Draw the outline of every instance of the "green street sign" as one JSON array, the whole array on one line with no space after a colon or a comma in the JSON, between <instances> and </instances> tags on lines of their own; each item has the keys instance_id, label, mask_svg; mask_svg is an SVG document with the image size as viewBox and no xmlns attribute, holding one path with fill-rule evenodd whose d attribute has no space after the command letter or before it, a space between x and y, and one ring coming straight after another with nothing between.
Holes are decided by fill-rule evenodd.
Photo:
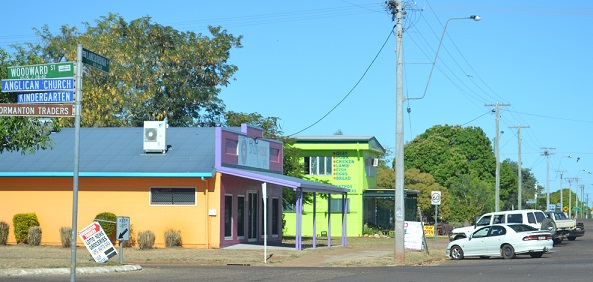
<instances>
[{"instance_id":1,"label":"green street sign","mask_svg":"<svg viewBox=\"0 0 593 282\"><path fill-rule=\"evenodd\" d=\"M581 211L581 207L573 207L573 210L576 211Z\"/></svg>"},{"instance_id":2,"label":"green street sign","mask_svg":"<svg viewBox=\"0 0 593 282\"><path fill-rule=\"evenodd\" d=\"M36 65L22 66L8 67L8 79L33 79L56 78L66 78L74 76L74 62L64 62L62 63L42 64Z\"/></svg>"},{"instance_id":3,"label":"green street sign","mask_svg":"<svg viewBox=\"0 0 593 282\"><path fill-rule=\"evenodd\" d=\"M93 52L89 50L83 48L82 51L82 62L92 67L102 71L106 73L109 73L109 68L110 60L107 58Z\"/></svg>"}]
</instances>

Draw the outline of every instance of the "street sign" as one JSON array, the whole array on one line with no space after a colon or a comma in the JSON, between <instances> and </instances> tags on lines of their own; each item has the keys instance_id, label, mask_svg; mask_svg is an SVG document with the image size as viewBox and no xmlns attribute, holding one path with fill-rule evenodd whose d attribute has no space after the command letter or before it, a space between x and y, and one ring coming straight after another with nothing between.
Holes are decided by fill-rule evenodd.
<instances>
[{"instance_id":1,"label":"street sign","mask_svg":"<svg viewBox=\"0 0 593 282\"><path fill-rule=\"evenodd\" d=\"M61 63L46 64L34 65L22 66L8 67L8 79L32 79L55 78L65 78L74 76L74 62L63 62Z\"/></svg>"},{"instance_id":2,"label":"street sign","mask_svg":"<svg viewBox=\"0 0 593 282\"><path fill-rule=\"evenodd\" d=\"M440 205L441 203L441 192L439 191L432 191L431 194L431 201L432 205Z\"/></svg>"},{"instance_id":3,"label":"street sign","mask_svg":"<svg viewBox=\"0 0 593 282\"><path fill-rule=\"evenodd\" d=\"M105 262L109 260L113 256L117 255L117 252L113 245L99 223L94 222L89 225L78 232L79 237L82 239L87 249L95 260L97 262Z\"/></svg>"},{"instance_id":4,"label":"street sign","mask_svg":"<svg viewBox=\"0 0 593 282\"><path fill-rule=\"evenodd\" d=\"M24 103L22 104L31 103L55 103L74 102L74 92L70 91L62 91L58 92L38 92L30 93L18 94L18 103Z\"/></svg>"},{"instance_id":5,"label":"street sign","mask_svg":"<svg viewBox=\"0 0 593 282\"><path fill-rule=\"evenodd\" d=\"M117 240L120 241L129 241L130 233L130 218L128 217L122 216L118 216L117 219L117 225L116 232Z\"/></svg>"},{"instance_id":6,"label":"street sign","mask_svg":"<svg viewBox=\"0 0 593 282\"><path fill-rule=\"evenodd\" d=\"M564 212L568 212L569 211L569 207L568 206L564 206L563 209Z\"/></svg>"},{"instance_id":7,"label":"street sign","mask_svg":"<svg viewBox=\"0 0 593 282\"><path fill-rule=\"evenodd\" d=\"M581 207L573 207L573 210L578 212L581 211Z\"/></svg>"},{"instance_id":8,"label":"street sign","mask_svg":"<svg viewBox=\"0 0 593 282\"><path fill-rule=\"evenodd\" d=\"M75 86L74 79L72 78L52 78L50 79L8 79L2 80L2 92L26 92L49 91L57 91L74 90Z\"/></svg>"},{"instance_id":9,"label":"street sign","mask_svg":"<svg viewBox=\"0 0 593 282\"><path fill-rule=\"evenodd\" d=\"M548 210L553 212L556 211L556 205L554 204L549 204L548 206Z\"/></svg>"},{"instance_id":10,"label":"street sign","mask_svg":"<svg viewBox=\"0 0 593 282\"><path fill-rule=\"evenodd\" d=\"M74 117L74 106L71 104L0 104L0 116L26 116L49 117Z\"/></svg>"},{"instance_id":11,"label":"street sign","mask_svg":"<svg viewBox=\"0 0 593 282\"><path fill-rule=\"evenodd\" d=\"M110 60L107 58L93 52L89 50L83 48L82 51L82 61L83 63L107 73L109 73L109 68Z\"/></svg>"}]
</instances>

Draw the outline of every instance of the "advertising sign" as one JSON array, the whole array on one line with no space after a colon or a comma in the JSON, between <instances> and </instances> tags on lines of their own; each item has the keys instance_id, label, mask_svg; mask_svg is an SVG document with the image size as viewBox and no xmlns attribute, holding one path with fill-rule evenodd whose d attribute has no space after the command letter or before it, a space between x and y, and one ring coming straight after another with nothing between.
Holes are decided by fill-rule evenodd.
<instances>
[{"instance_id":1,"label":"advertising sign","mask_svg":"<svg viewBox=\"0 0 593 282\"><path fill-rule=\"evenodd\" d=\"M422 222L406 221L404 223L404 248L411 250L417 250L419 251L424 249L423 238L424 240L424 231L422 227Z\"/></svg>"},{"instance_id":2,"label":"advertising sign","mask_svg":"<svg viewBox=\"0 0 593 282\"><path fill-rule=\"evenodd\" d=\"M89 225L78 232L79 236L82 240L89 251L92 257L98 262L104 263L117 254L117 252L113 245L99 223L94 222Z\"/></svg>"},{"instance_id":3,"label":"advertising sign","mask_svg":"<svg viewBox=\"0 0 593 282\"><path fill-rule=\"evenodd\" d=\"M270 146L269 142L243 136L238 136L238 165L251 167L256 168L265 169L269 169L270 165Z\"/></svg>"}]
</instances>

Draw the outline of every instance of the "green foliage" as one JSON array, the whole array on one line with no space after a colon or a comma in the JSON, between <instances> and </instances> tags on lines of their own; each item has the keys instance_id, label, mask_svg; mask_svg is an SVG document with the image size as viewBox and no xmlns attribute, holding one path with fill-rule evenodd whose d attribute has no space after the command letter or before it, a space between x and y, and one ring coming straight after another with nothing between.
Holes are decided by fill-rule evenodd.
<instances>
[{"instance_id":1,"label":"green foliage","mask_svg":"<svg viewBox=\"0 0 593 282\"><path fill-rule=\"evenodd\" d=\"M6 245L9 232L10 228L9 224L4 221L0 221L0 245Z\"/></svg>"},{"instance_id":2,"label":"green foliage","mask_svg":"<svg viewBox=\"0 0 593 282\"><path fill-rule=\"evenodd\" d=\"M369 226L366 222L363 226L363 235L370 235L381 234L381 230L376 226Z\"/></svg>"},{"instance_id":3,"label":"green foliage","mask_svg":"<svg viewBox=\"0 0 593 282\"><path fill-rule=\"evenodd\" d=\"M109 238L113 245L114 243L115 245L116 237L116 225L117 217L114 213L108 212L104 212L96 215L94 219L98 219L98 223L99 223L106 234Z\"/></svg>"},{"instance_id":4,"label":"green foliage","mask_svg":"<svg viewBox=\"0 0 593 282\"><path fill-rule=\"evenodd\" d=\"M14 215L13 218L14 233L15 239L17 243L27 243L29 228L35 226L39 226L39 222L36 213L20 213Z\"/></svg>"},{"instance_id":5,"label":"green foliage","mask_svg":"<svg viewBox=\"0 0 593 282\"><path fill-rule=\"evenodd\" d=\"M155 238L155 234L151 231L142 231L138 233L138 239L137 237L138 245L139 249L142 250L152 249L154 246Z\"/></svg>"},{"instance_id":6,"label":"green foliage","mask_svg":"<svg viewBox=\"0 0 593 282\"><path fill-rule=\"evenodd\" d=\"M71 247L72 243L72 228L68 227L61 227L60 230L61 246L65 248Z\"/></svg>"},{"instance_id":7,"label":"green foliage","mask_svg":"<svg viewBox=\"0 0 593 282\"><path fill-rule=\"evenodd\" d=\"M451 184L448 190L450 197L449 199L445 199L451 207L451 212L448 221L453 222L469 222L473 224L475 217L494 210L494 200L495 198L494 187L488 185L483 182L468 175L460 175L457 182Z\"/></svg>"},{"instance_id":8,"label":"green foliage","mask_svg":"<svg viewBox=\"0 0 593 282\"><path fill-rule=\"evenodd\" d=\"M94 24L84 23L83 32L75 27L63 26L58 34L51 32L48 27L44 26L37 30L38 43L29 43L19 48L17 58L40 57L44 62L67 61L75 61L77 43L110 59L110 72L106 74L92 68L85 68L84 75L85 96L81 120L83 127L130 127L141 126L144 120L162 120L167 117L171 126L217 126L225 109L223 101L218 97L222 86L227 86L238 68L228 63L231 48L241 48L241 37L236 37L219 27L209 27L210 37L193 31L181 32L170 27L154 23L149 16L136 19L129 22L119 15L111 13L94 21ZM61 118L60 125L71 126L74 120L70 118Z\"/></svg>"},{"instance_id":9,"label":"green foliage","mask_svg":"<svg viewBox=\"0 0 593 282\"><path fill-rule=\"evenodd\" d=\"M33 226L28 229L28 234L27 238L29 245L34 246L39 246L41 242L42 235L42 231L40 227L38 226Z\"/></svg>"},{"instance_id":10,"label":"green foliage","mask_svg":"<svg viewBox=\"0 0 593 282\"><path fill-rule=\"evenodd\" d=\"M434 178L430 174L421 172L417 169L409 169L405 171L404 184L405 189L420 191L417 200L418 207L420 207L421 211L424 216L430 216L434 217L435 211L435 207L431 202L431 191L441 191L441 204L438 208L438 216L444 220L446 220L450 217L451 211L451 207L447 199L451 198L449 196L448 189L435 182Z\"/></svg>"},{"instance_id":11,"label":"green foliage","mask_svg":"<svg viewBox=\"0 0 593 282\"><path fill-rule=\"evenodd\" d=\"M381 189L395 189L395 170L392 168L388 167L384 165L383 166L379 165L381 166L377 167L376 174L377 187Z\"/></svg>"},{"instance_id":12,"label":"green foliage","mask_svg":"<svg viewBox=\"0 0 593 282\"><path fill-rule=\"evenodd\" d=\"M170 229L166 231L164 235L165 239L165 243L166 247L169 247L182 246L182 243L180 231L178 230L177 230Z\"/></svg>"}]
</instances>

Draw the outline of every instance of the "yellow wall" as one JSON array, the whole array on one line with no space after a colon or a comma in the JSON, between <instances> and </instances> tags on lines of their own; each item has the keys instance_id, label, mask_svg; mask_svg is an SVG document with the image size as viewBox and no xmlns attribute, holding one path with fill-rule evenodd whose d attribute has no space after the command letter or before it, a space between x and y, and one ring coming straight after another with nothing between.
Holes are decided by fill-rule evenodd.
<instances>
[{"instance_id":1,"label":"yellow wall","mask_svg":"<svg viewBox=\"0 0 593 282\"><path fill-rule=\"evenodd\" d=\"M218 248L220 244L220 202L219 187L212 179L160 178L79 178L77 230L80 230L91 223L96 215L102 212L111 212L119 216L129 216L134 237L138 232L150 230L156 235L155 247L164 247L164 232L168 229L180 230L183 246L191 248ZM4 221L10 225L8 244L16 243L14 236L12 218L16 213L37 213L42 231L42 245L61 245L59 230L61 226L72 227L73 187L72 178L0 178L0 221ZM196 206L150 206L150 187L197 187ZM209 208L217 211L216 216L208 216ZM77 245L83 245L79 237Z\"/></svg>"}]
</instances>

